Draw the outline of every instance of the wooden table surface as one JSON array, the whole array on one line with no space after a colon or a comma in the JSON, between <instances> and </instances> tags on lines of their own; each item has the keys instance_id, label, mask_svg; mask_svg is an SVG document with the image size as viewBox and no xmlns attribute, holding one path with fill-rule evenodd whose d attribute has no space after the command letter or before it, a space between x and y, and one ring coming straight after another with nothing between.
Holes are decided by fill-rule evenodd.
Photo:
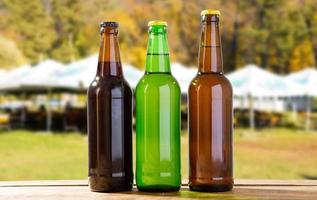
<instances>
[{"instance_id":1,"label":"wooden table surface","mask_svg":"<svg viewBox=\"0 0 317 200\"><path fill-rule=\"evenodd\" d=\"M85 180L53 180L51 181L0 181L0 199L7 200L21 200L19 199L28 200L56 200L65 199L88 200L121 199L178 199L182 198L187 199L217 199L228 200L232 199L236 200L245 199L249 200L272 199L277 199L281 200L288 199L298 199L317 200L317 181L309 180L236 180L233 191L220 193L205 193L189 191L188 187L185 183L179 192L165 193L152 193L138 192L136 188L129 192L113 193L95 193L90 191Z\"/></svg>"}]
</instances>

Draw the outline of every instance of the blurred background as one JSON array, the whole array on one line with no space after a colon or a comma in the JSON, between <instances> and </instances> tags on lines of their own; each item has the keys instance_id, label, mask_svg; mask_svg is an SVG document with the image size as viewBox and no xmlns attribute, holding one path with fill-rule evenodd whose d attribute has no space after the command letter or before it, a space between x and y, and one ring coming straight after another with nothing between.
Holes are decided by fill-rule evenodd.
<instances>
[{"instance_id":1,"label":"blurred background","mask_svg":"<svg viewBox=\"0 0 317 200\"><path fill-rule=\"evenodd\" d=\"M234 143L235 177L255 179L317 179L317 121L317 69L317 5L315 0L221 0L123 0L119 1L109 0L1 0L0 5L0 175L0 180L67 179L85 179L87 175L86 97L86 89L95 76L99 44L99 22L110 20L120 21L119 33L121 53L125 77L133 88L143 74L147 41L147 22L156 19L166 20L169 24L168 33L173 75L177 78L182 90L182 179L187 179L188 172L187 92L188 84L197 72L197 59L200 34L200 11L207 8L219 9L221 13L221 26L224 66L225 73L233 85L234 93Z\"/></svg>"}]
</instances>

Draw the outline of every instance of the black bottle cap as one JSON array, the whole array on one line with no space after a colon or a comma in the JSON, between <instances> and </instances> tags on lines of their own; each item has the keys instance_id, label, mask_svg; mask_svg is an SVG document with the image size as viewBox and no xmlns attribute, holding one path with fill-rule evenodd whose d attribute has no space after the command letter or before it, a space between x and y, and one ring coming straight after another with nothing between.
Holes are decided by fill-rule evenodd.
<instances>
[{"instance_id":1,"label":"black bottle cap","mask_svg":"<svg viewBox=\"0 0 317 200\"><path fill-rule=\"evenodd\" d=\"M119 24L118 22L110 21L104 21L106 22L101 22L100 24L100 28L105 27L112 27L116 28L120 25Z\"/></svg>"}]
</instances>

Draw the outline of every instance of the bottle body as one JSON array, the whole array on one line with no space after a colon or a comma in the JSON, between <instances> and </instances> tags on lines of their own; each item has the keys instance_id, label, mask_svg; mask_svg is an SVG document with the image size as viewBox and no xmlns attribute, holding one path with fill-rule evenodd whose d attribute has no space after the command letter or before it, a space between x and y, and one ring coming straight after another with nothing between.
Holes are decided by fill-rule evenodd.
<instances>
[{"instance_id":1,"label":"bottle body","mask_svg":"<svg viewBox=\"0 0 317 200\"><path fill-rule=\"evenodd\" d=\"M170 73L147 73L140 81L136 89L136 176L136 182L139 190L148 191L172 191L179 190L181 182L180 159L180 89L176 81Z\"/></svg>"},{"instance_id":2,"label":"bottle body","mask_svg":"<svg viewBox=\"0 0 317 200\"><path fill-rule=\"evenodd\" d=\"M102 192L113 192L131 190L133 182L132 151L132 91L123 76L117 37L118 31L117 29L118 25L116 22L103 22L101 25L101 43L96 77L90 85L87 92L87 110L88 132L88 151L89 161L88 166L89 184L91 191Z\"/></svg>"},{"instance_id":3,"label":"bottle body","mask_svg":"<svg viewBox=\"0 0 317 200\"><path fill-rule=\"evenodd\" d=\"M232 134L232 89L228 80L221 74L198 74L191 83L189 89L189 97L188 101L189 105L189 144L190 170L189 181L190 189L201 191L224 191L231 190L233 185L233 177Z\"/></svg>"},{"instance_id":4,"label":"bottle body","mask_svg":"<svg viewBox=\"0 0 317 200\"><path fill-rule=\"evenodd\" d=\"M163 21L153 21L149 23L149 37L146 62L146 72L137 85L135 94L136 96L136 181L138 189L143 191L162 192L174 191L179 190L181 184L180 155L180 88L177 82L170 72L170 66L169 53L167 41L167 23Z\"/></svg>"},{"instance_id":5,"label":"bottle body","mask_svg":"<svg viewBox=\"0 0 317 200\"><path fill-rule=\"evenodd\" d=\"M96 191L103 191L107 192L128 190L132 188L133 181L132 162L132 91L124 79L112 76L107 77L96 77L95 79L88 89L88 130L89 152L89 179L91 190Z\"/></svg>"}]
</instances>

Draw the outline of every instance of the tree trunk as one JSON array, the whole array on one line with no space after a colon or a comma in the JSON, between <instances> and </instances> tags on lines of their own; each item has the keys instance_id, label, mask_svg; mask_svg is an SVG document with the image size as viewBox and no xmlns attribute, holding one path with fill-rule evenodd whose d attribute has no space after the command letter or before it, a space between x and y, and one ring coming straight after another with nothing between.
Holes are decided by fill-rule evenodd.
<instances>
[{"instance_id":1,"label":"tree trunk","mask_svg":"<svg viewBox=\"0 0 317 200\"><path fill-rule=\"evenodd\" d=\"M306 26L308 30L309 38L312 44L313 51L314 57L314 65L317 65L317 42L312 30L313 27L312 22L310 16L306 16L308 15L304 13L304 17ZM305 0L301 0L300 2L301 4L302 9L305 6L306 2ZM305 10L304 8L303 10Z\"/></svg>"},{"instance_id":2,"label":"tree trunk","mask_svg":"<svg viewBox=\"0 0 317 200\"><path fill-rule=\"evenodd\" d=\"M74 49L73 40L73 33L70 33L68 37L68 42L71 53L70 59L72 62L75 61Z\"/></svg>"},{"instance_id":3,"label":"tree trunk","mask_svg":"<svg viewBox=\"0 0 317 200\"><path fill-rule=\"evenodd\" d=\"M258 7L259 26L260 31L261 30L265 30L266 28L266 26L264 22L265 14L265 2L264 5L260 5L256 6ZM260 64L262 68L267 68L268 55L266 51L267 51L267 48L262 48L265 50L261 52L260 55L261 60L259 61L261 62ZM265 47L267 47L267 42L268 44L267 38L264 43Z\"/></svg>"},{"instance_id":4,"label":"tree trunk","mask_svg":"<svg viewBox=\"0 0 317 200\"><path fill-rule=\"evenodd\" d=\"M233 70L237 67L237 54L239 31L240 26L239 11L240 11L239 4L239 0L236 0L236 10L235 19L233 25L233 31L231 47L231 53L232 57L230 64L230 69Z\"/></svg>"}]
</instances>

